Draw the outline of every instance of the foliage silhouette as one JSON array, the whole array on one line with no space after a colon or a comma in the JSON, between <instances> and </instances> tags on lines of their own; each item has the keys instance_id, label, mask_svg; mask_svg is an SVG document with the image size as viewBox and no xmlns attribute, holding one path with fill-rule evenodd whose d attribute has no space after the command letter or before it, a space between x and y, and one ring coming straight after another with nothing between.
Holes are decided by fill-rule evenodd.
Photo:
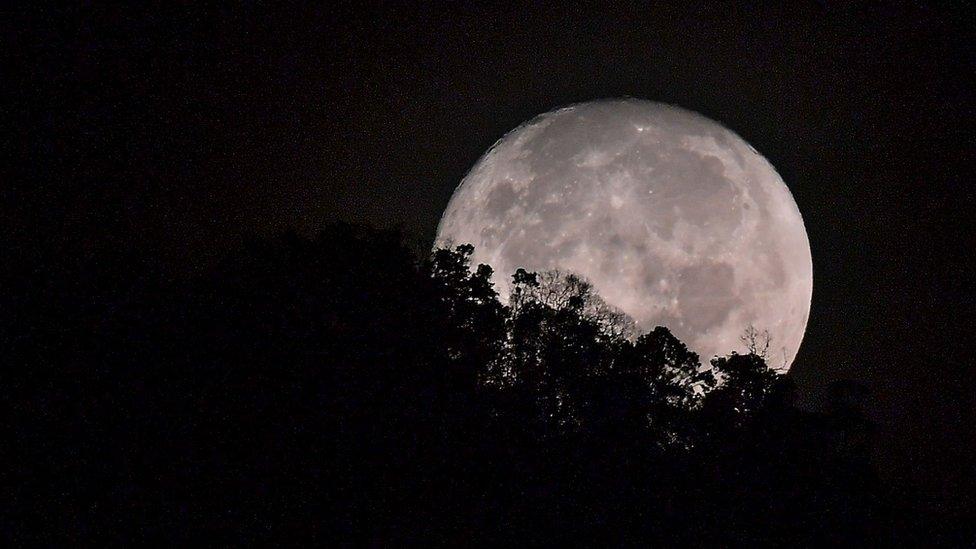
<instances>
[{"instance_id":1,"label":"foliage silhouette","mask_svg":"<svg viewBox=\"0 0 976 549\"><path fill-rule=\"evenodd\" d=\"M4 384L7 417L17 427L8 518L14 543L51 543L63 538L91 541L258 543L306 540L345 545L635 544L647 542L710 545L911 541L911 529L886 498L864 447L872 428L852 403L859 391L848 388L834 413L817 415L796 410L788 401L789 381L754 354L722 356L705 365L663 326L638 335L631 321L602 301L587 282L571 274L515 272L508 304L499 301L490 266L471 266L471 245L438 250L417 261L394 233L337 223L311 239L292 235L248 241L208 272L186 280L169 277L135 254L110 248L6 266L11 289L27 278L44 292L10 291L3 298L10 314L0 335L11 370ZM46 518L45 528L28 527L38 514Z\"/></svg>"}]
</instances>

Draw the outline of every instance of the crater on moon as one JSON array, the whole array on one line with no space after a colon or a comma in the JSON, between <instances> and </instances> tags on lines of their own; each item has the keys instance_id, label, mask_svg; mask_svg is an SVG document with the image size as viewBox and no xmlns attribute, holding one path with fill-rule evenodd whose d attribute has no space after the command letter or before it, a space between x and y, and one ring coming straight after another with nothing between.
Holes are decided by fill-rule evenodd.
<instances>
[{"instance_id":1,"label":"crater on moon","mask_svg":"<svg viewBox=\"0 0 976 549\"><path fill-rule=\"evenodd\" d=\"M495 271L494 281L503 299L507 299L516 268L539 271L554 269L573 272L588 279L605 300L631 316L643 332L664 325L706 361L713 356L744 350L740 337L748 326L770 331L770 365L788 368L800 347L808 318L812 292L812 260L802 218L790 192L773 167L738 135L701 115L669 105L630 99L577 104L538 116L501 138L474 166L456 190L440 222L435 245L470 243L475 246L474 262L491 264Z\"/></svg>"}]
</instances>

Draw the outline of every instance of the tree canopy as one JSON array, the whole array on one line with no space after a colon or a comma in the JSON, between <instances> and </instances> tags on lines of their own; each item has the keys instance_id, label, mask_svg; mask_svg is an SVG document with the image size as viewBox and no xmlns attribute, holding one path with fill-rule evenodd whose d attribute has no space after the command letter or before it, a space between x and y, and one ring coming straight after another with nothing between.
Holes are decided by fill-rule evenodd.
<instances>
[{"instance_id":1,"label":"tree canopy","mask_svg":"<svg viewBox=\"0 0 976 549\"><path fill-rule=\"evenodd\" d=\"M9 418L17 425L41 425L43 432L23 428L12 451L18 463L9 519L23 521L38 511L57 518L57 526L21 534L20 542L50 542L58 538L183 542L267 543L299 538L350 545L517 545L677 543L682 545L815 544L855 540L906 541L893 507L881 488L862 443L872 429L849 398L832 416L797 411L789 401L790 379L767 366L761 353L731 354L705 364L664 326L640 334L630 319L600 299L589 283L570 273L494 273L488 265L471 265L471 245L438 250L417 260L395 233L339 224L310 239L294 235L247 241L212 270L189 278L168 277L143 259L112 248L60 259L57 269L17 268L45 292L4 297L11 315L1 334L8 363L20 365L5 379ZM497 276L511 277L511 298L503 304L496 290Z\"/></svg>"}]
</instances>

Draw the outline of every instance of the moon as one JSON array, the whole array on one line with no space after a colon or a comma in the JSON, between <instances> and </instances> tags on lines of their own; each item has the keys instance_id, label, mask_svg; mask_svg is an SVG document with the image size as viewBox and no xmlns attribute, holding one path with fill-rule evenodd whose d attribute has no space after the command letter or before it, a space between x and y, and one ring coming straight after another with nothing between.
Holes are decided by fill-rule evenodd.
<instances>
[{"instance_id":1,"label":"moon","mask_svg":"<svg viewBox=\"0 0 976 549\"><path fill-rule=\"evenodd\" d=\"M473 261L493 266L495 287L506 301L511 289L511 274L520 267L533 272L555 269L576 273L589 280L604 300L632 317L642 332L665 325L704 360L745 350L741 337L747 328L770 332L769 365L782 370L789 369L800 347L809 315L813 283L810 246L801 214L787 186L769 162L735 133L702 115L670 105L624 98L576 104L537 116L504 136L481 157L455 191L440 222L434 246L469 243L475 246Z\"/></svg>"}]
</instances>

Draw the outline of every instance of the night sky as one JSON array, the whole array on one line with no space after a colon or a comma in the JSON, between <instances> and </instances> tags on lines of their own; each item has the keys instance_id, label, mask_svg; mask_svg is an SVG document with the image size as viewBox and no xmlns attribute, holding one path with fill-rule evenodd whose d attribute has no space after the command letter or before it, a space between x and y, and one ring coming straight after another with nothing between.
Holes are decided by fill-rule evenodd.
<instances>
[{"instance_id":1,"label":"night sky","mask_svg":"<svg viewBox=\"0 0 976 549\"><path fill-rule=\"evenodd\" d=\"M807 334L792 372L806 406L817 407L825 384L838 379L859 380L872 390L870 413L884 435L880 455L890 475L920 490L931 509L953 512L972 504L976 468L967 447L974 441L973 334L976 324L970 244L976 201L973 190L974 19L971 10L923 8L846 7L846 3L796 2L763 9L691 6L586 11L401 8L299 10L163 8L143 12L84 7L10 14L5 49L15 57L6 143L18 159L7 179L23 184L15 201L12 184L2 189L5 224L22 248L72 250L105 243L138 249L175 273L202 270L245 233L311 232L336 219L400 227L419 250L431 244L440 215L467 169L503 134L539 113L577 101L626 96L671 103L702 113L736 131L774 165L792 191L807 226L814 262L814 298Z\"/></svg>"}]
</instances>

